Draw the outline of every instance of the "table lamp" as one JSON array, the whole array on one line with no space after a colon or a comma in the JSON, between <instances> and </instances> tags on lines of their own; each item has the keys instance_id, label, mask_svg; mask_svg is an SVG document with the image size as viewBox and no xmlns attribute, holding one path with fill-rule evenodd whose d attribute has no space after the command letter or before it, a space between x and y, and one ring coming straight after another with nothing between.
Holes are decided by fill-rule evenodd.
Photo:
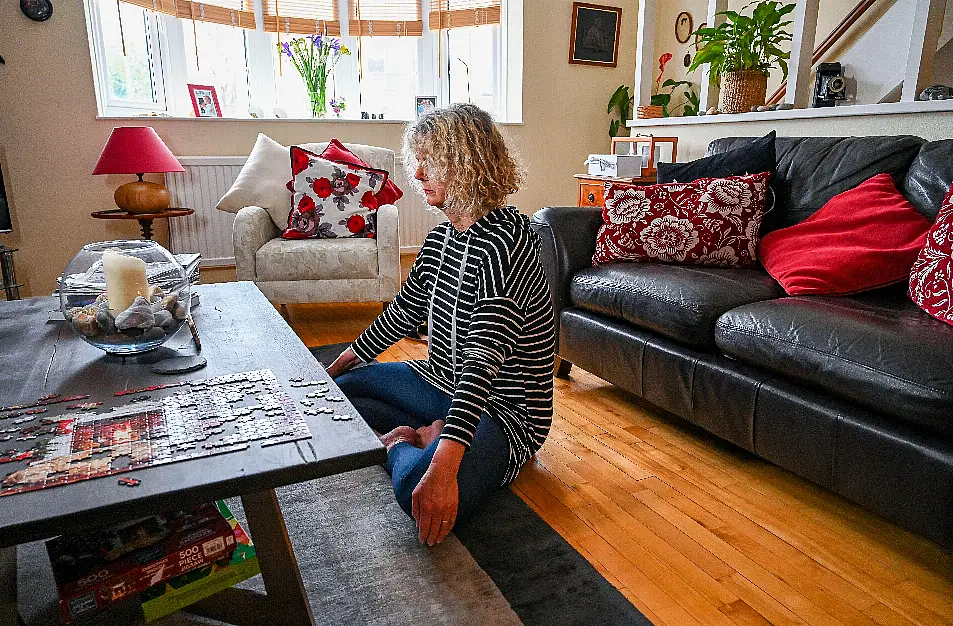
<instances>
[{"instance_id":1,"label":"table lamp","mask_svg":"<svg viewBox=\"0 0 953 626\"><path fill-rule=\"evenodd\" d=\"M171 196L167 188L161 184L143 181L143 173L184 172L182 166L154 130L150 127L118 127L113 129L93 172L94 175L109 174L136 174L139 181L129 182L119 187L114 194L115 202L119 208L135 214L159 213L169 208Z\"/></svg>"}]
</instances>

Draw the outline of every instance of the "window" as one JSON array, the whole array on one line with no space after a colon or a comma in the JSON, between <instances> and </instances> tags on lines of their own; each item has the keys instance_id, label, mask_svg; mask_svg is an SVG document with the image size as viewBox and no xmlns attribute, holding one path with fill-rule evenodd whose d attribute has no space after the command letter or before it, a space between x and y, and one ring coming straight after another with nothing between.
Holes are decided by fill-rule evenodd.
<instances>
[{"instance_id":1,"label":"window","mask_svg":"<svg viewBox=\"0 0 953 626\"><path fill-rule=\"evenodd\" d=\"M440 104L470 101L488 110L500 121L520 121L522 70L522 0L210 0L206 3L179 0L85 0L100 112L104 117L157 113L180 117L193 115L188 84L214 85L224 117L245 118L252 116L311 118L307 89L293 65L277 53L279 43L318 33L338 37L353 54L341 58L328 85L328 99L346 100L342 118L359 119L362 112L389 120L407 120L415 117L415 96L435 96Z\"/></svg>"}]
</instances>

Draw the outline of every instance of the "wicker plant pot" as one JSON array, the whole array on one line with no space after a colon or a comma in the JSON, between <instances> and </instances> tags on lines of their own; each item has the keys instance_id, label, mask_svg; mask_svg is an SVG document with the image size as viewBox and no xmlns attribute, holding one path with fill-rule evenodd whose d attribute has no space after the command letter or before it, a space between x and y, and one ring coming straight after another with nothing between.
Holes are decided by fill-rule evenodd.
<instances>
[{"instance_id":1,"label":"wicker plant pot","mask_svg":"<svg viewBox=\"0 0 953 626\"><path fill-rule=\"evenodd\" d=\"M663 107L659 105L646 105L642 106L638 106L636 110L636 115L637 119L651 119L663 117L664 113Z\"/></svg>"},{"instance_id":2,"label":"wicker plant pot","mask_svg":"<svg viewBox=\"0 0 953 626\"><path fill-rule=\"evenodd\" d=\"M738 113L750 111L752 106L760 106L765 104L767 84L767 74L759 70L743 70L723 74L722 81L720 108L721 113Z\"/></svg>"}]
</instances>

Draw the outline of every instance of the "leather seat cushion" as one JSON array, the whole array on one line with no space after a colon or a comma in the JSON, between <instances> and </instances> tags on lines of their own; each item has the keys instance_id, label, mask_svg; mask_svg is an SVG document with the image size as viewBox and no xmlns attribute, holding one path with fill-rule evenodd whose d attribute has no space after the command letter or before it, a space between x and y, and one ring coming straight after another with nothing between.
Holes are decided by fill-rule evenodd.
<instances>
[{"instance_id":1,"label":"leather seat cushion","mask_svg":"<svg viewBox=\"0 0 953 626\"><path fill-rule=\"evenodd\" d=\"M781 287L760 268L718 268L647 263L618 263L580 271L573 276L570 286L570 296L574 306L610 317L623 320L685 344L708 348L714 347L714 327L718 318L727 311L743 304L785 296Z\"/></svg>"},{"instance_id":2,"label":"leather seat cushion","mask_svg":"<svg viewBox=\"0 0 953 626\"><path fill-rule=\"evenodd\" d=\"M925 314L907 299L899 287L859 296L841 298L817 296L794 297L745 305L729 311L718 320L715 336L718 347L727 355L802 382L807 385L835 393L903 422L924 427L935 432L953 434L953 328Z\"/></svg>"},{"instance_id":3,"label":"leather seat cushion","mask_svg":"<svg viewBox=\"0 0 953 626\"><path fill-rule=\"evenodd\" d=\"M259 249L256 255L256 279L264 281L279 281L378 278L378 250L376 239L356 238L290 240L277 238L269 241Z\"/></svg>"}]
</instances>

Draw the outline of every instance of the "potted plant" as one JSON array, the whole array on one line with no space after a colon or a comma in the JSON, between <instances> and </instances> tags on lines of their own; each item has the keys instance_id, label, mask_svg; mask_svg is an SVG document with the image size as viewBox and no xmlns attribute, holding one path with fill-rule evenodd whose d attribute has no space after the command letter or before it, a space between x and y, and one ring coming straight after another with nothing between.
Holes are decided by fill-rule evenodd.
<instances>
[{"instance_id":1,"label":"potted plant","mask_svg":"<svg viewBox=\"0 0 953 626\"><path fill-rule=\"evenodd\" d=\"M686 81L677 81L670 78L661 83L665 65L673 56L669 53L664 53L659 60L660 73L655 82L655 89L656 93L651 96L650 106L655 108L658 112L655 116L667 117L675 115L675 111L682 107L681 116L693 116L698 114L699 96L695 93L693 83ZM617 137L623 125L631 116L634 99L627 86L621 85L611 97L608 104L607 113L611 113L615 108L619 117L610 121L609 137ZM683 93L684 101L680 104L670 109L671 102L676 88L681 86L687 87Z\"/></svg>"},{"instance_id":2,"label":"potted plant","mask_svg":"<svg viewBox=\"0 0 953 626\"><path fill-rule=\"evenodd\" d=\"M783 5L775 0L764 0L746 5L740 12L726 10L717 14L725 16L725 21L717 26L697 29L694 33L699 42L699 48L688 71L706 64L710 66L710 77L713 83L722 85L720 111L726 113L747 112L754 105L764 105L769 70L776 66L781 69L783 76L787 77L789 53L781 49L782 42L791 41L792 33L786 29L793 21L783 19L794 10L795 4ZM741 14L752 6L751 16Z\"/></svg>"}]
</instances>

